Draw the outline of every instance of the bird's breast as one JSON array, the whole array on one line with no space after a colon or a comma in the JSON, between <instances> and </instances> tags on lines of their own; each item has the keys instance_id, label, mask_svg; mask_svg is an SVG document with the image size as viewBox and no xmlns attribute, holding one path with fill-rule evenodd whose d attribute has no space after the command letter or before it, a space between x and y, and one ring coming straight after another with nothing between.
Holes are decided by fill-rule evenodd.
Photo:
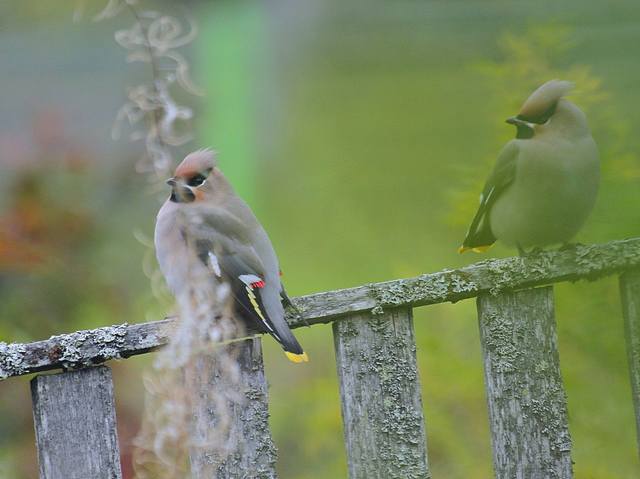
<instances>
[{"instance_id":1,"label":"bird's breast","mask_svg":"<svg viewBox=\"0 0 640 479\"><path fill-rule=\"evenodd\" d=\"M580 229L594 205L599 183L599 164L597 150L593 141L589 137L588 141L571 142L565 141L540 142L523 151L518 160L515 179L511 186L497 199L490 214L491 227L495 236L510 245L533 246L542 246L569 241Z\"/></svg>"}]
</instances>

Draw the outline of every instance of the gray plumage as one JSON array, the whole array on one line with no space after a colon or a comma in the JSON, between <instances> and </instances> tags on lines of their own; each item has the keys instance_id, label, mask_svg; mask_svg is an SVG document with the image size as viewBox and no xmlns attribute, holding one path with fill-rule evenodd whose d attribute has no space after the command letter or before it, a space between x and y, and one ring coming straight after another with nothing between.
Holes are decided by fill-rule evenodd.
<instances>
[{"instance_id":1,"label":"gray plumage","mask_svg":"<svg viewBox=\"0 0 640 479\"><path fill-rule=\"evenodd\" d=\"M531 137L523 137L512 140L505 145L484 188L480 206L461 248L461 252L469 249L482 250L498 239L509 246L516 246L520 249L528 247L541 247L570 241L582 227L594 205L598 190L600 171L598 150L589 130L584 112L562 96L573 86L568 82L553 80L544 84L530 96L517 116L507 121L518 126L518 137L524 131L532 131Z\"/></svg>"},{"instance_id":2,"label":"gray plumage","mask_svg":"<svg viewBox=\"0 0 640 479\"><path fill-rule=\"evenodd\" d=\"M199 268L196 277L217 276L231 284L238 314L246 320L252 329L270 333L282 345L290 359L297 362L306 360L306 356L286 322L282 299L288 300L280 279L280 270L277 257L268 235L247 204L236 195L232 187L215 164L213 153L204 150L188 155L177 169L175 177L169 180L172 187L172 195L164 204L158 213L155 235L156 254L162 271L172 292L177 296L194 271L187 268Z\"/></svg>"}]
</instances>

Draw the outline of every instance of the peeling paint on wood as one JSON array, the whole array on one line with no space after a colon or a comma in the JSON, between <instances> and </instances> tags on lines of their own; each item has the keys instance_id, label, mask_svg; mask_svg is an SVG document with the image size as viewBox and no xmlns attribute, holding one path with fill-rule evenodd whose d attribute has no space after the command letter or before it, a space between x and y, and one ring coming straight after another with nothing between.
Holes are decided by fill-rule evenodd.
<instances>
[{"instance_id":1,"label":"peeling paint on wood","mask_svg":"<svg viewBox=\"0 0 640 479\"><path fill-rule=\"evenodd\" d=\"M290 309L287 319L293 328L319 323L328 323L352 313L369 312L380 314L390 308L419 306L447 302L453 302L487 293L494 295L508 291L550 284L562 281L591 280L640 266L640 238L636 238L599 245L576 245L555 251L546 251L524 257L516 257L498 260L487 260L456 270L448 270L407 279L403 279L308 295L292 300L303 316L298 316ZM172 319L131 325L126 324L56 336L47 340L24 344L12 344L0 343L0 379L51 369L83 367L122 357L146 353L167 343Z\"/></svg>"},{"instance_id":2,"label":"peeling paint on wood","mask_svg":"<svg viewBox=\"0 0 640 479\"><path fill-rule=\"evenodd\" d=\"M571 440L568 428L566 399L559 367L552 286L497 295L483 294L477 299L480 332L484 361L485 378L493 452L495 474L497 479L527 479L531 478L568 479L572 477Z\"/></svg>"},{"instance_id":3,"label":"peeling paint on wood","mask_svg":"<svg viewBox=\"0 0 640 479\"><path fill-rule=\"evenodd\" d=\"M620 287L624 320L628 362L636 421L636 428L639 446L640 448L640 270L636 270L628 271L620 276Z\"/></svg>"},{"instance_id":4,"label":"peeling paint on wood","mask_svg":"<svg viewBox=\"0 0 640 479\"><path fill-rule=\"evenodd\" d=\"M340 384L345 439L350 479L425 479L430 477L427 461L425 431L421 395L421 389L416 362L416 352L411 309L395 309L380 315L362 314L356 321L344 320L335 322L333 326L337 365Z\"/></svg>"},{"instance_id":5,"label":"peeling paint on wood","mask_svg":"<svg viewBox=\"0 0 640 479\"><path fill-rule=\"evenodd\" d=\"M121 473L111 372L105 365L66 373L36 376L31 383L36 440L41 479L122 479Z\"/></svg>"}]
</instances>

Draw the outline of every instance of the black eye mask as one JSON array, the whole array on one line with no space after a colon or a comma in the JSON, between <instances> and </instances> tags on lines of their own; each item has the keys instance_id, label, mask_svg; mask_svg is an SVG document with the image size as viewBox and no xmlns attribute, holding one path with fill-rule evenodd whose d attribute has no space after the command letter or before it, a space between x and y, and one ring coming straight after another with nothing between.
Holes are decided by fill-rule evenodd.
<instances>
[{"instance_id":1,"label":"black eye mask","mask_svg":"<svg viewBox=\"0 0 640 479\"><path fill-rule=\"evenodd\" d=\"M201 174L198 174L194 176L190 178L189 177L188 183L187 181L188 186L195 187L202 185L206 179L206 176L205 176Z\"/></svg>"},{"instance_id":2,"label":"black eye mask","mask_svg":"<svg viewBox=\"0 0 640 479\"><path fill-rule=\"evenodd\" d=\"M177 203L189 203L195 201L195 195L189 188L183 187L177 187L177 186L172 189L170 201ZM175 192L177 188L179 188L179 192Z\"/></svg>"},{"instance_id":3,"label":"black eye mask","mask_svg":"<svg viewBox=\"0 0 640 479\"><path fill-rule=\"evenodd\" d=\"M212 168L210 168L200 173L199 173L189 178L187 182L188 186L193 187L197 187L203 184L212 172Z\"/></svg>"}]
</instances>

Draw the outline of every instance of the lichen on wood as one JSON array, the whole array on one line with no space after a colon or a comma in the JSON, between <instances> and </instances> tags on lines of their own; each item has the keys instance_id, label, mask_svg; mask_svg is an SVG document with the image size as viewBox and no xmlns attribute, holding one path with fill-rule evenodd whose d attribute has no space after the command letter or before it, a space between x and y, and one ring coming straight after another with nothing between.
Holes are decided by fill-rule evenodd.
<instances>
[{"instance_id":1,"label":"lichen on wood","mask_svg":"<svg viewBox=\"0 0 640 479\"><path fill-rule=\"evenodd\" d=\"M23 374L27 366L24 359L27 349L26 345L22 344L8 344L4 342L0 342L0 380L12 376Z\"/></svg>"},{"instance_id":2,"label":"lichen on wood","mask_svg":"<svg viewBox=\"0 0 640 479\"><path fill-rule=\"evenodd\" d=\"M166 344L172 325L171 319L156 322L131 325L125 323L117 325L53 336L46 340L23 344L12 344L0 343L0 380L14 376L52 369L76 369L96 365L112 359L118 359L147 352Z\"/></svg>"},{"instance_id":3,"label":"lichen on wood","mask_svg":"<svg viewBox=\"0 0 640 479\"><path fill-rule=\"evenodd\" d=\"M277 479L275 467L277 452L269 427L268 398L267 383L264 372L260 337L223 346L234 350L229 352L236 355L241 376L237 392L239 397L230 402L230 408L227 412L230 421L228 435L230 439L225 457L221 459L219 448L207 441L211 433L220 424L219 411L211 403L211 392L227 388L229 380L216 364L208 364L196 372L207 371L208 375L199 377L195 386L196 397L194 404L192 434L195 440L190 452L191 475L192 479L227 478L260 479ZM205 362L215 361L215 358L204 358Z\"/></svg>"},{"instance_id":4,"label":"lichen on wood","mask_svg":"<svg viewBox=\"0 0 640 479\"><path fill-rule=\"evenodd\" d=\"M523 257L483 261L455 270L447 270L406 279L402 279L313 294L292 299L300 314L292 308L287 311L287 319L292 328L330 322L353 313L370 312L379 315L390 309L401 307L412 307L447 302L455 302L485 293L496 295L503 292L551 284L562 281L590 280L640 267L640 237L597 245L574 245L557 250L540 252ZM96 364L110 359L145 353L166 344L172 320L167 320L131 325L122 325L57 336L47 340L26 344L0 345L0 379L50 369Z\"/></svg>"},{"instance_id":5,"label":"lichen on wood","mask_svg":"<svg viewBox=\"0 0 640 479\"><path fill-rule=\"evenodd\" d=\"M386 312L383 316L363 314L356 321L343 320L334 323L334 338L340 387L345 438L349 468L350 479L425 479L430 477L426 453L426 439L421 396L421 389L416 362L416 355L411 310L400 309Z\"/></svg>"},{"instance_id":6,"label":"lichen on wood","mask_svg":"<svg viewBox=\"0 0 640 479\"><path fill-rule=\"evenodd\" d=\"M620 278L620 288L625 329L626 344L630 378L636 421L636 430L638 438L638 443L640 446L640 269L625 272Z\"/></svg>"},{"instance_id":7,"label":"lichen on wood","mask_svg":"<svg viewBox=\"0 0 640 479\"><path fill-rule=\"evenodd\" d=\"M497 295L485 294L478 297L478 314L484 362L485 378L491 430L495 473L498 479L527 478L568 479L572 477L571 442L568 427L566 399L560 373L555 324L552 286Z\"/></svg>"},{"instance_id":8,"label":"lichen on wood","mask_svg":"<svg viewBox=\"0 0 640 479\"><path fill-rule=\"evenodd\" d=\"M40 470L40 478L51 479L118 479L122 477L116 427L115 409L111 371L108 367L101 366L63 374L44 375L36 376L31 382L37 451Z\"/></svg>"}]
</instances>

